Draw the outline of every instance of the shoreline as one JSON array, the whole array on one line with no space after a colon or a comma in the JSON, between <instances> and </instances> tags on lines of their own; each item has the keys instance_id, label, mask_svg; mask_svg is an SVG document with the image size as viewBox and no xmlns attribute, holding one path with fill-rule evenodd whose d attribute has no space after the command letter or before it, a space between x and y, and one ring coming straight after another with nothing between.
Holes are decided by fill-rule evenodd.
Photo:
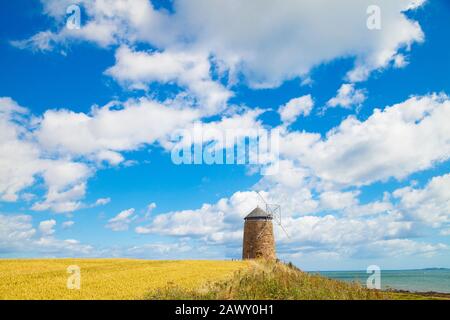
<instances>
[{"instance_id":1,"label":"shoreline","mask_svg":"<svg viewBox=\"0 0 450 320\"><path fill-rule=\"evenodd\" d=\"M393 289L384 290L384 291L390 293L395 293L409 295L421 296L429 298L431 297L442 298L450 299L450 293L445 293L441 292L431 291L422 292L405 290Z\"/></svg>"}]
</instances>

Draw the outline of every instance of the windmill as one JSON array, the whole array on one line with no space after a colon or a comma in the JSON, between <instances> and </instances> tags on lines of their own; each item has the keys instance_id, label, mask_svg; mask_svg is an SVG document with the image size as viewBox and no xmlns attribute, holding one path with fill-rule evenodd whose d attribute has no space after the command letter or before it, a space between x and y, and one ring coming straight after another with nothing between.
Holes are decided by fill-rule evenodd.
<instances>
[{"instance_id":1,"label":"windmill","mask_svg":"<svg viewBox=\"0 0 450 320\"><path fill-rule=\"evenodd\" d=\"M277 204L269 204L258 191L259 196L263 201L267 210L262 209L258 206L254 209L244 218L243 251L242 255L243 259L252 259L261 258L269 260L273 260L276 259L275 246L275 242L273 230L273 219L281 227L288 237L289 236L281 223L281 206Z\"/></svg>"}]
</instances>

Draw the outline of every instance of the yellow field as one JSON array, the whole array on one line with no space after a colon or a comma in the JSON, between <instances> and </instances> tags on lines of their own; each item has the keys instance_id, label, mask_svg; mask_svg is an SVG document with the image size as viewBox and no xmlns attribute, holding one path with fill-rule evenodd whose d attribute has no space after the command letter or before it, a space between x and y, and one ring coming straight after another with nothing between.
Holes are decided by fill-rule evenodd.
<instances>
[{"instance_id":1,"label":"yellow field","mask_svg":"<svg viewBox=\"0 0 450 320\"><path fill-rule=\"evenodd\" d=\"M172 283L187 289L193 289L209 281L216 281L230 277L234 272L249 267L249 262L237 261L159 261L120 259L52 259L30 260L14 259L16 260L0 260L0 299L141 299L150 291ZM81 273L81 290L67 290L67 281L70 275L66 272L69 265L76 265L80 267Z\"/></svg>"}]
</instances>

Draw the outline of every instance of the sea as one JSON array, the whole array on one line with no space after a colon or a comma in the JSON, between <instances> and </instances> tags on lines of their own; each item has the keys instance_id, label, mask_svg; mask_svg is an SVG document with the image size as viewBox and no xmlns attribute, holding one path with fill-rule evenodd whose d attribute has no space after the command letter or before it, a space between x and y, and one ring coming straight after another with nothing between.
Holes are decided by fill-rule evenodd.
<instances>
[{"instance_id":1,"label":"sea","mask_svg":"<svg viewBox=\"0 0 450 320\"><path fill-rule=\"evenodd\" d=\"M434 269L404 270L381 270L381 289L390 289L403 290L415 292L432 292L450 293L450 269L432 268ZM319 272L314 272L326 277L338 280L353 282L352 281L360 282L362 285L366 285L367 278L371 275L364 271L323 271Z\"/></svg>"}]
</instances>

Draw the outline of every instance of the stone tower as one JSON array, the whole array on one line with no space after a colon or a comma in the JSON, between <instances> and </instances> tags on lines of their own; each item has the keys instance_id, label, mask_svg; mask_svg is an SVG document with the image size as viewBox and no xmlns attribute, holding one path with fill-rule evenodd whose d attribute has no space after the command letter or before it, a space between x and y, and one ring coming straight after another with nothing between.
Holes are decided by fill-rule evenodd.
<instances>
[{"instance_id":1,"label":"stone tower","mask_svg":"<svg viewBox=\"0 0 450 320\"><path fill-rule=\"evenodd\" d=\"M273 217L258 206L245 217L243 241L243 259L250 259L261 258L271 260L276 259L275 248L275 244L273 232L273 225L272 221Z\"/></svg>"}]
</instances>

